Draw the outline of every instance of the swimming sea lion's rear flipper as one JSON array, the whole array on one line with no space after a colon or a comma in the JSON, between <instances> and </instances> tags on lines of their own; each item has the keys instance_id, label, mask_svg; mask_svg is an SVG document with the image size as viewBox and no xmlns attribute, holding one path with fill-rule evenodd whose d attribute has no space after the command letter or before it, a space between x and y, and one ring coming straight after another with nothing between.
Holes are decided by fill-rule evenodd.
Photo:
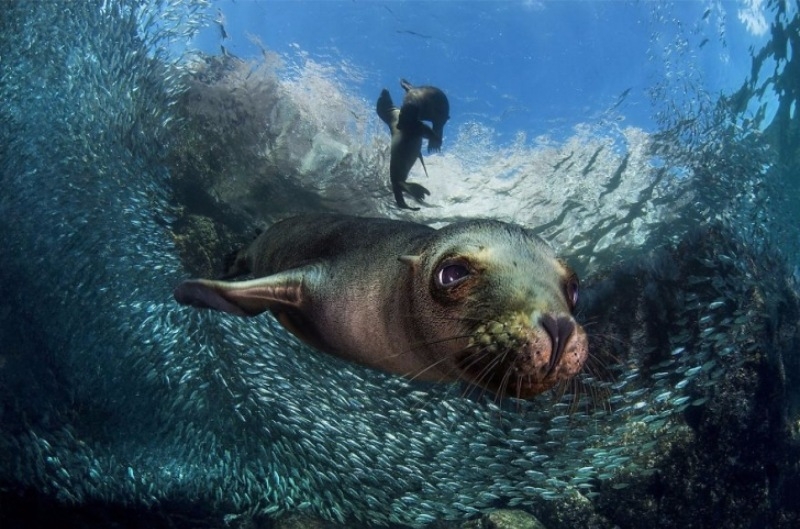
<instances>
[{"instance_id":1,"label":"swimming sea lion's rear flipper","mask_svg":"<svg viewBox=\"0 0 800 529\"><path fill-rule=\"evenodd\" d=\"M407 92L411 90L413 86L409 81L403 78L400 79L400 84L403 89Z\"/></svg>"},{"instance_id":2,"label":"swimming sea lion's rear flipper","mask_svg":"<svg viewBox=\"0 0 800 529\"><path fill-rule=\"evenodd\" d=\"M180 304L193 306L199 308L208 308L241 316L254 316L271 309L279 311L283 309L300 307L305 297L304 281L307 275L315 272L312 266L307 266L251 280L234 282L200 279L183 281L174 291L174 297Z\"/></svg>"},{"instance_id":3,"label":"swimming sea lion's rear flipper","mask_svg":"<svg viewBox=\"0 0 800 529\"><path fill-rule=\"evenodd\" d=\"M430 194L429 190L428 190L423 186L419 184L407 182L403 182L404 191L410 194L416 201L420 202L424 201L425 197Z\"/></svg>"},{"instance_id":4,"label":"swimming sea lion's rear flipper","mask_svg":"<svg viewBox=\"0 0 800 529\"><path fill-rule=\"evenodd\" d=\"M412 207L407 204L403 195L403 192L408 184L403 182L393 182L392 186L396 202L398 206L402 209L407 209L417 211L421 208Z\"/></svg>"}]
</instances>

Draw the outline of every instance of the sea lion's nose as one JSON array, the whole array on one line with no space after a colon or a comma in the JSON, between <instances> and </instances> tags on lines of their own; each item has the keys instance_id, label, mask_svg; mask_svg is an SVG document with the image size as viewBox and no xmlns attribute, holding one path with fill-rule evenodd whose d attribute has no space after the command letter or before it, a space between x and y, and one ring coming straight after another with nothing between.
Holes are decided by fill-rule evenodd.
<instances>
[{"instance_id":1,"label":"sea lion's nose","mask_svg":"<svg viewBox=\"0 0 800 529\"><path fill-rule=\"evenodd\" d=\"M549 314L545 314L540 317L539 322L549 335L552 342L552 349L548 366L548 373L551 373L562 357L567 342L575 329L575 323L570 317L560 316L555 317Z\"/></svg>"}]
</instances>

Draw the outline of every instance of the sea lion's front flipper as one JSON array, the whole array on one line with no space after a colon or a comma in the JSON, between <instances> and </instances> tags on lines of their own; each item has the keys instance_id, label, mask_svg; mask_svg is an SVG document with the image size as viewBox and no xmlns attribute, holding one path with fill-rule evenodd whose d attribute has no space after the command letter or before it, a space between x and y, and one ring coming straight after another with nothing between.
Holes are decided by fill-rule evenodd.
<instances>
[{"instance_id":1,"label":"sea lion's front flipper","mask_svg":"<svg viewBox=\"0 0 800 529\"><path fill-rule=\"evenodd\" d=\"M440 134L436 130L421 122L419 122L420 126L419 133L422 137L428 140L428 153L437 152L441 152L442 139Z\"/></svg>"},{"instance_id":2,"label":"sea lion's front flipper","mask_svg":"<svg viewBox=\"0 0 800 529\"><path fill-rule=\"evenodd\" d=\"M428 144L427 149L429 154L432 153L436 153L441 151L442 141L441 137L434 132L431 137L428 137Z\"/></svg>"},{"instance_id":3,"label":"sea lion's front flipper","mask_svg":"<svg viewBox=\"0 0 800 529\"><path fill-rule=\"evenodd\" d=\"M377 101L376 106L376 111L381 120L391 127L393 119L392 112L396 107L394 105L390 94L387 89L383 89L380 96Z\"/></svg>"},{"instance_id":4,"label":"sea lion's front flipper","mask_svg":"<svg viewBox=\"0 0 800 529\"><path fill-rule=\"evenodd\" d=\"M300 307L305 295L304 282L307 273L313 273L309 266L299 268L251 280L234 282L200 279L183 281L174 291L174 296L178 303L199 308L208 308L241 316L255 316L269 309L280 310L289 307Z\"/></svg>"}]
</instances>

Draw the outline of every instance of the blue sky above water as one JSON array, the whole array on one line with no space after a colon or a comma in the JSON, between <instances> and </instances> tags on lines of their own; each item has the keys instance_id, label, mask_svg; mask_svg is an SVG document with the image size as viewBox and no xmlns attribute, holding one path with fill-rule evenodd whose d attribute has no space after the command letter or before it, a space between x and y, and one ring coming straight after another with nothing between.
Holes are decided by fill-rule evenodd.
<instances>
[{"instance_id":1,"label":"blue sky above water","mask_svg":"<svg viewBox=\"0 0 800 529\"><path fill-rule=\"evenodd\" d=\"M516 2L496 1L381 2L373 1L259 1L225 0L213 4L222 14L228 38L223 41L217 24L200 34L195 44L204 51L217 54L221 43L231 53L242 58L258 58L261 52L248 36L256 36L267 48L291 59L303 53L318 62L347 65L352 76L343 75L342 84L369 102L386 86L398 100L402 95L397 79L404 77L417 84L434 84L444 89L451 100L451 129L466 121L476 121L496 129L499 138L510 139L520 130L531 136L569 131L575 124L598 121L603 112L615 106L623 94L628 94L617 109L619 123L653 129L653 107L647 90L659 81L680 87L682 78L699 78L711 94L728 93L740 87L750 69L749 47L761 43L757 22L742 17L747 4L730 2L683 1L674 3L603 1ZM757 14L760 7L757 0L748 7Z\"/></svg>"}]
</instances>

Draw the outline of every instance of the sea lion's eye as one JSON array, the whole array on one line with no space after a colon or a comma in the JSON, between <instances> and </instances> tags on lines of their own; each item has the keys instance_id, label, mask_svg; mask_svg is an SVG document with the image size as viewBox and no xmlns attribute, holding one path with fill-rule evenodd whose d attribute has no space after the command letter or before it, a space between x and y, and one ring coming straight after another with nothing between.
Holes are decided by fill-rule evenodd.
<instances>
[{"instance_id":1,"label":"sea lion's eye","mask_svg":"<svg viewBox=\"0 0 800 529\"><path fill-rule=\"evenodd\" d=\"M577 276L573 274L567 281L565 287L565 294L571 309L574 309L578 302L579 296L579 280Z\"/></svg>"},{"instance_id":2,"label":"sea lion's eye","mask_svg":"<svg viewBox=\"0 0 800 529\"><path fill-rule=\"evenodd\" d=\"M449 261L440 266L437 275L437 280L440 287L450 288L464 281L470 274L470 269L463 263L459 261Z\"/></svg>"}]
</instances>

